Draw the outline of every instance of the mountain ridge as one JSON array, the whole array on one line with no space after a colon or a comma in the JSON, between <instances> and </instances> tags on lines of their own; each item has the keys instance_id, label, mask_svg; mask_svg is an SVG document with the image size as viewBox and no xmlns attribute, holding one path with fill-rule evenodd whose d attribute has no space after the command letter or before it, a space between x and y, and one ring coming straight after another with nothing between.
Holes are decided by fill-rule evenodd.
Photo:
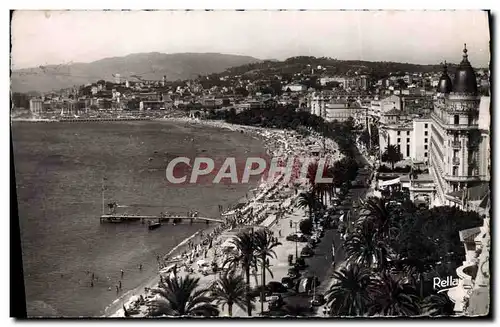
<instances>
[{"instance_id":1,"label":"mountain ridge","mask_svg":"<svg viewBox=\"0 0 500 327\"><path fill-rule=\"evenodd\" d=\"M221 72L231 67L260 62L262 60L249 56L216 53L214 52L196 53L192 52L167 54L158 52L151 52L147 53L135 53L124 56L104 58L87 63L80 62L63 65L51 65L11 70L11 91L16 92L27 92L31 91L46 92L94 82L101 79L113 81L115 74L119 74L122 79L129 79L137 81L132 75L137 75L146 80L150 79L159 80L166 75L167 80L192 79L202 75Z\"/></svg>"}]
</instances>

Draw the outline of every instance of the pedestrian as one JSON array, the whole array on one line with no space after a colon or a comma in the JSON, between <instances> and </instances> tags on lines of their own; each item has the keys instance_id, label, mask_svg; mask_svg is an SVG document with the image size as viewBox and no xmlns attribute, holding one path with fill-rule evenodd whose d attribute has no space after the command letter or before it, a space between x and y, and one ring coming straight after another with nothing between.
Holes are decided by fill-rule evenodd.
<instances>
[{"instance_id":1,"label":"pedestrian","mask_svg":"<svg viewBox=\"0 0 500 327\"><path fill-rule=\"evenodd\" d=\"M281 234L281 228L279 231L279 237L283 236Z\"/></svg>"},{"instance_id":2,"label":"pedestrian","mask_svg":"<svg viewBox=\"0 0 500 327\"><path fill-rule=\"evenodd\" d=\"M121 270L121 278L123 278L124 274L124 272L122 268Z\"/></svg>"},{"instance_id":3,"label":"pedestrian","mask_svg":"<svg viewBox=\"0 0 500 327\"><path fill-rule=\"evenodd\" d=\"M290 219L289 223L291 229L292 227L292 221Z\"/></svg>"},{"instance_id":4,"label":"pedestrian","mask_svg":"<svg viewBox=\"0 0 500 327\"><path fill-rule=\"evenodd\" d=\"M119 284L119 289L122 289L122 283L120 279Z\"/></svg>"},{"instance_id":5,"label":"pedestrian","mask_svg":"<svg viewBox=\"0 0 500 327\"><path fill-rule=\"evenodd\" d=\"M117 294L119 291L119 289L118 285L115 285L116 289Z\"/></svg>"},{"instance_id":6,"label":"pedestrian","mask_svg":"<svg viewBox=\"0 0 500 327\"><path fill-rule=\"evenodd\" d=\"M142 264L139 264L139 270L142 270Z\"/></svg>"}]
</instances>

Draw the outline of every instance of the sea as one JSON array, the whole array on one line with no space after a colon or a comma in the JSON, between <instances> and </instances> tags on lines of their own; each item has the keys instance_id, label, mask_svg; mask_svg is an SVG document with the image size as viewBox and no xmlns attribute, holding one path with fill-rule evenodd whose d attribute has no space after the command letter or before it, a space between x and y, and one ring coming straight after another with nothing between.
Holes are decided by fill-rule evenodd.
<instances>
[{"instance_id":1,"label":"sea","mask_svg":"<svg viewBox=\"0 0 500 327\"><path fill-rule=\"evenodd\" d=\"M200 216L219 218L219 204L226 208L247 196L258 181L252 178L249 184L212 183L173 185L166 180L165 169L171 159L180 156L190 157L201 156L222 160L226 157L262 156L265 152L262 141L251 135L181 122L132 121L120 122L38 123L12 122L15 171L27 308L29 316L97 317L104 314L106 307L132 290L144 285L156 275L158 270L157 257L165 254L182 241L199 230L208 227L204 224L166 224L155 230L150 230L139 222L121 223L99 223L104 204L115 201L119 204L118 212L132 214L157 215L161 212L186 213L190 210L197 210ZM123 289L117 292L116 287L121 279ZM96 279L91 287L92 273Z\"/></svg>"}]
</instances>

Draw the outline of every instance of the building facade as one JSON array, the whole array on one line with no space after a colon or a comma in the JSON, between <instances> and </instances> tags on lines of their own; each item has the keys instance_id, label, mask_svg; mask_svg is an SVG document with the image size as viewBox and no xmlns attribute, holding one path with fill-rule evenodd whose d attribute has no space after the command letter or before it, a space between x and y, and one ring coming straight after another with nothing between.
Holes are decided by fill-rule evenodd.
<instances>
[{"instance_id":1,"label":"building facade","mask_svg":"<svg viewBox=\"0 0 500 327\"><path fill-rule=\"evenodd\" d=\"M38 115L42 113L43 111L43 101L44 100L40 99L32 98L34 99L30 99L30 110L32 114Z\"/></svg>"},{"instance_id":2,"label":"building facade","mask_svg":"<svg viewBox=\"0 0 500 327\"><path fill-rule=\"evenodd\" d=\"M429 159L429 151L431 123L432 123L430 118L418 118L413 120L412 142L411 145L411 157L413 161L427 163Z\"/></svg>"},{"instance_id":3,"label":"building facade","mask_svg":"<svg viewBox=\"0 0 500 327\"><path fill-rule=\"evenodd\" d=\"M487 138L482 138L482 134L489 134L489 131L485 133L479 130L479 109L481 100L478 94L475 72L468 60L467 49L463 49L463 58L457 69L453 83L448 75L446 65L445 65L440 79L434 104L434 109L431 115L432 124L431 124L429 152L430 171L436 184L436 201L433 205L445 205L452 204L451 193L489 181L489 174L480 163L480 153L486 151L488 147L483 143ZM483 160L487 155L483 155Z\"/></svg>"},{"instance_id":4,"label":"building facade","mask_svg":"<svg viewBox=\"0 0 500 327\"><path fill-rule=\"evenodd\" d=\"M402 109L402 102L400 97L395 95L391 95L391 96L384 98L380 100L373 100L371 103L370 107L369 114L375 117L381 118L383 114L393 109L400 110Z\"/></svg>"},{"instance_id":5,"label":"building facade","mask_svg":"<svg viewBox=\"0 0 500 327\"><path fill-rule=\"evenodd\" d=\"M410 121L410 123L404 122L381 126L379 129L379 142L380 156L387 149L388 145L395 145L403 156L403 160L411 159L412 151L411 152L412 146L413 126Z\"/></svg>"}]
</instances>

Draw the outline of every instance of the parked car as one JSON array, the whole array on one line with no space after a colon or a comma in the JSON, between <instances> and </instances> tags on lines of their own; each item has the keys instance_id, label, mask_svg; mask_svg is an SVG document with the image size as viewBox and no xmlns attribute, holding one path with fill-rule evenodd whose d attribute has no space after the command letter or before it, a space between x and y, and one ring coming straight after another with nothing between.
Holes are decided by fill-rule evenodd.
<instances>
[{"instance_id":1,"label":"parked car","mask_svg":"<svg viewBox=\"0 0 500 327\"><path fill-rule=\"evenodd\" d=\"M295 287L295 283L293 279L289 277L284 277L281 279L281 283L288 289L293 289Z\"/></svg>"},{"instance_id":2,"label":"parked car","mask_svg":"<svg viewBox=\"0 0 500 327\"><path fill-rule=\"evenodd\" d=\"M313 249L307 246L305 247L301 250L300 256L301 254L301 257L310 257L314 255L314 253Z\"/></svg>"},{"instance_id":3,"label":"parked car","mask_svg":"<svg viewBox=\"0 0 500 327\"><path fill-rule=\"evenodd\" d=\"M295 262L294 268L298 270L296 271L299 271L306 268L307 266L305 262L304 258L303 258L299 256L299 258L297 258L296 263Z\"/></svg>"},{"instance_id":4,"label":"parked car","mask_svg":"<svg viewBox=\"0 0 500 327\"><path fill-rule=\"evenodd\" d=\"M307 237L302 234L290 234L292 235L288 235L286 238L287 241L300 242L306 242L308 241Z\"/></svg>"},{"instance_id":5,"label":"parked car","mask_svg":"<svg viewBox=\"0 0 500 327\"><path fill-rule=\"evenodd\" d=\"M285 293L288 291L287 287L282 284L282 283L274 281L272 281L267 284L267 290L272 293Z\"/></svg>"},{"instance_id":6,"label":"parked car","mask_svg":"<svg viewBox=\"0 0 500 327\"><path fill-rule=\"evenodd\" d=\"M287 277L291 278L292 280L298 278L299 276L299 272L297 268L293 267L294 268L289 268L288 270Z\"/></svg>"},{"instance_id":7,"label":"parked car","mask_svg":"<svg viewBox=\"0 0 500 327\"><path fill-rule=\"evenodd\" d=\"M320 294L316 294L311 300L310 302L312 306L320 306L324 304L325 304L326 301L324 295Z\"/></svg>"},{"instance_id":8,"label":"parked car","mask_svg":"<svg viewBox=\"0 0 500 327\"><path fill-rule=\"evenodd\" d=\"M278 294L279 295L273 295L268 299L269 303L269 310L274 310L278 309L285 304L282 297Z\"/></svg>"},{"instance_id":9,"label":"parked car","mask_svg":"<svg viewBox=\"0 0 500 327\"><path fill-rule=\"evenodd\" d=\"M307 246L308 246L314 249L317 245L317 242L312 239L310 239L307 244Z\"/></svg>"}]
</instances>

